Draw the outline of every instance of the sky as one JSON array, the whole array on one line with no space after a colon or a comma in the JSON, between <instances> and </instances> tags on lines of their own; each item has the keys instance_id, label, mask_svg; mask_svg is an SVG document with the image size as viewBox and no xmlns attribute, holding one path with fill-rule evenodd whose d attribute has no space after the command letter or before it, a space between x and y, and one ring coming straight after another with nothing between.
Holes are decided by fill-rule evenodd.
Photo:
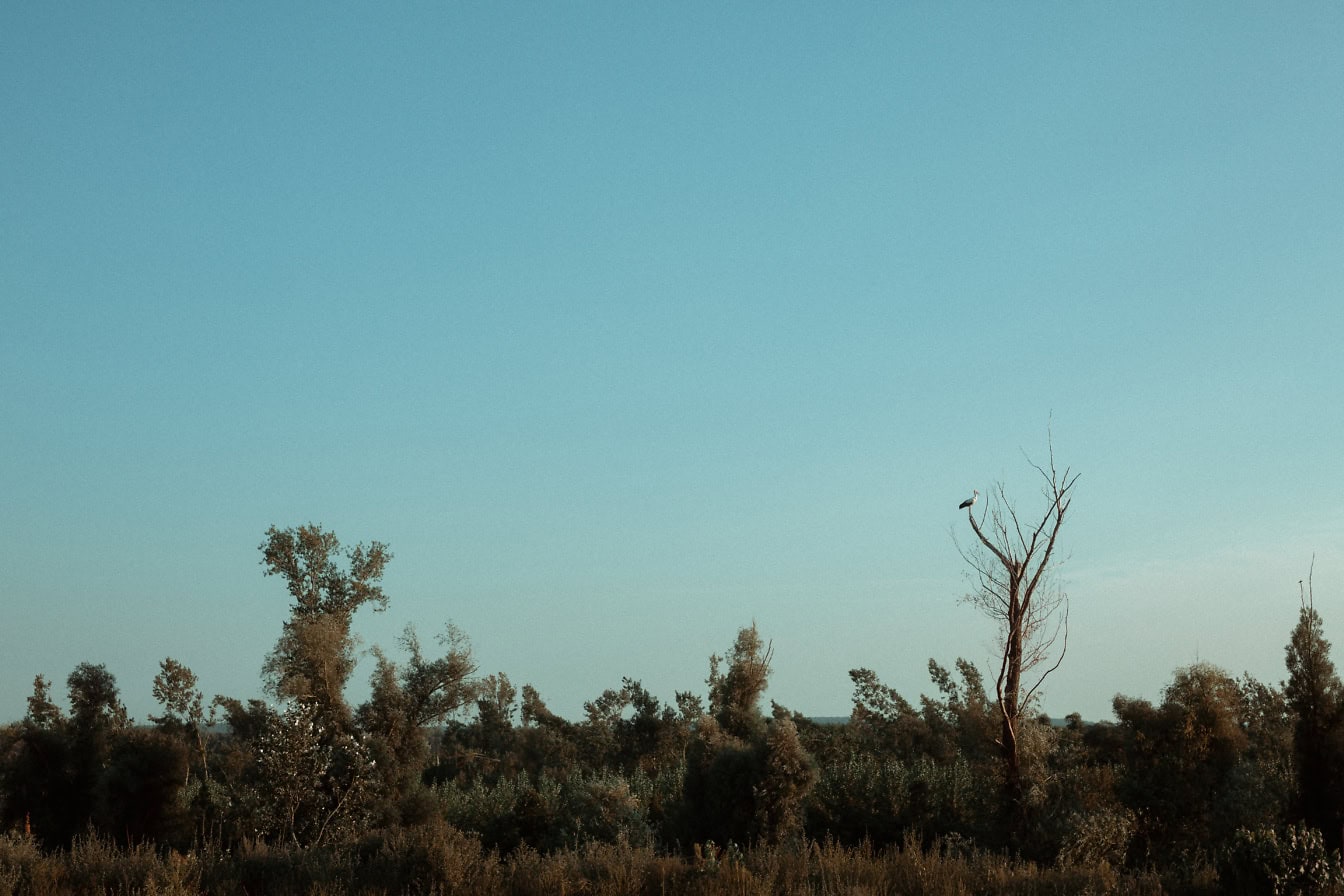
<instances>
[{"instance_id":1,"label":"sky","mask_svg":"<svg viewBox=\"0 0 1344 896\"><path fill-rule=\"evenodd\" d=\"M668 703L680 689L705 695L709 660L754 621L775 652L768 698L812 716L848 714L851 668L868 667L910 699L931 691L927 661L993 663L996 628L967 604L965 497L1001 484L1025 517L1044 509L1034 463L1055 461L1081 475L1060 539L1059 584L1071 598L1068 656L1044 689L1045 710L1108 720L1116 693L1157 700L1176 669L1201 661L1277 683L1308 571L1328 636L1344 639L1344 165L1344 4L675 3L105 4L5 4L0 15L0 722L20 718L39 673L60 693L77 663L106 663L137 720L155 711L151 680L169 655L194 669L206 696L261 697L261 666L289 611L283 583L263 575L258 548L268 527L319 523L349 544L388 543L387 611L355 616L363 649L388 649L409 623L426 643L450 621L469 635L480 670L534 685L555 712L578 719L584 703L631 677ZM364 655L349 694L362 700L372 661Z\"/></svg>"}]
</instances>

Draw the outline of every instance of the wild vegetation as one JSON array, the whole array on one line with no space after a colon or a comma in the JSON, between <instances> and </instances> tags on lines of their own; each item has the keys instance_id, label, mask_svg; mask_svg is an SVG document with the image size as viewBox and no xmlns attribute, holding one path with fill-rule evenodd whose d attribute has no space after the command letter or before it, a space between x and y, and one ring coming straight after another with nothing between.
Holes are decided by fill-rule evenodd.
<instances>
[{"instance_id":1,"label":"wild vegetation","mask_svg":"<svg viewBox=\"0 0 1344 896\"><path fill-rule=\"evenodd\" d=\"M1040 714L1029 670L1059 667L1047 654L1068 618L1041 584L1073 480L1042 468L1051 502L1037 537L1001 502L973 523L985 560L977 604L1004 620L1004 660L991 689L972 662L928 663L933 693L911 702L864 669L852 670L853 710L844 724L820 724L773 702L764 707L773 651L754 624L741 629L724 655L709 658L706 693L680 692L666 705L630 677L586 703L581 720L560 718L531 684L517 689L506 674L479 675L466 636L449 627L428 646L408 628L397 660L378 651L367 701L352 707L345 696L355 665L353 620L360 607L387 604L379 581L392 554L380 543L343 550L335 536L315 525L270 530L261 546L264 570L285 583L292 612L262 670L269 700L206 699L191 669L165 658L152 690L162 710L140 726L127 717L114 676L103 666L85 662L69 673L63 707L39 675L23 719L0 729L0 894L407 894L1292 893L1344 893L1339 853L1344 826L1344 693L1308 587L1286 650L1286 681L1276 686L1202 664L1176 670L1159 702L1117 696L1112 721L1055 723Z\"/></svg>"}]
</instances>

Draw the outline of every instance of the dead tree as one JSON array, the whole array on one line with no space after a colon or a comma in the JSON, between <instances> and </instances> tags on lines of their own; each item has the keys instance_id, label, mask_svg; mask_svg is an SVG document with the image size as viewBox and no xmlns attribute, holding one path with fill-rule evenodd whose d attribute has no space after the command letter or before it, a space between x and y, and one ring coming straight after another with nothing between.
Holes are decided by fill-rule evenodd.
<instances>
[{"instance_id":1,"label":"dead tree","mask_svg":"<svg viewBox=\"0 0 1344 896\"><path fill-rule=\"evenodd\" d=\"M977 521L974 506L967 506L968 519L978 542L970 548L957 547L971 568L977 589L966 598L998 625L1002 640L996 692L1001 720L999 746L1003 762L1006 790L1010 803L1017 805L1023 792L1019 746L1020 723L1033 698L1047 677L1059 667L1067 648L1068 600L1051 575L1057 561L1057 539L1071 501L1071 492L1079 475L1067 469L1058 473L1051 444L1048 467L1030 463L1042 476L1046 509L1039 518L1020 518L1000 482L993 487ZM1059 652L1051 663L1051 656L1062 635Z\"/></svg>"}]
</instances>

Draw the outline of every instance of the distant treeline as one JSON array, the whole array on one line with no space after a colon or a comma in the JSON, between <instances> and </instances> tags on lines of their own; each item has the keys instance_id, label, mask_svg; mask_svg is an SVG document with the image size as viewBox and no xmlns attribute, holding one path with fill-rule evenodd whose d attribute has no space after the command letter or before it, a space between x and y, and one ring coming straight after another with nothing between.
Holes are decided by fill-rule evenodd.
<instances>
[{"instance_id":1,"label":"distant treeline","mask_svg":"<svg viewBox=\"0 0 1344 896\"><path fill-rule=\"evenodd\" d=\"M127 717L114 677L101 665L83 663L68 675L64 707L39 675L24 718L0 730L0 895L62 893L611 893L1072 892L1197 893L1344 892L1339 853L1344 826L1344 694L1319 617L1306 593L1297 625L1287 636L1285 682L1275 686L1200 663L1175 672L1159 703L1117 696L1113 722L1085 724L1075 714L1061 726L1038 714L1015 726L1015 769L1005 772L1002 711L972 663L929 664L933 695L910 702L866 669L853 669L853 711L844 724L818 724L776 703L763 707L773 652L754 624L740 630L725 655L710 657L706 693L680 692L665 705L631 677L587 703L579 721L556 716L531 684L517 689L505 674L479 675L464 634L449 627L428 647L408 628L397 661L378 651L368 700L354 707L344 697L355 662L354 614L362 606L387 604L379 582L391 554L379 542L342 551L336 537L316 526L269 530L261 548L266 571L284 580L292 612L262 670L270 701L205 698L191 669L165 658L152 691L162 710L138 727Z\"/></svg>"}]
</instances>

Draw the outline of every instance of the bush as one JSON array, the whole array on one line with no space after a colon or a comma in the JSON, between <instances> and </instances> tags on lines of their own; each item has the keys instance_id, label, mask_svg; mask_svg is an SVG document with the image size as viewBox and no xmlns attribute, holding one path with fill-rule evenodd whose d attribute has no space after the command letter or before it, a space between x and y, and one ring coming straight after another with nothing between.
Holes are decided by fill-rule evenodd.
<instances>
[{"instance_id":1,"label":"bush","mask_svg":"<svg viewBox=\"0 0 1344 896\"><path fill-rule=\"evenodd\" d=\"M524 775L487 784L479 778L466 789L444 784L438 791L444 817L451 825L479 834L485 846L508 854L526 845L545 852L577 846L590 841L624 842L634 846L651 846L654 840L647 807L628 779L618 772L588 773L573 772L559 781L540 774L534 784ZM653 793L653 784L645 777L635 782L643 792Z\"/></svg>"},{"instance_id":2,"label":"bush","mask_svg":"<svg viewBox=\"0 0 1344 896\"><path fill-rule=\"evenodd\" d=\"M1278 896L1289 894L1332 894L1344 892L1344 870L1341 865L1339 853L1327 851L1322 833L1305 825L1293 825L1283 829L1263 828L1255 830L1239 829L1235 834L1222 867L1222 878L1226 892L1254 894L1272 893Z\"/></svg>"}]
</instances>

